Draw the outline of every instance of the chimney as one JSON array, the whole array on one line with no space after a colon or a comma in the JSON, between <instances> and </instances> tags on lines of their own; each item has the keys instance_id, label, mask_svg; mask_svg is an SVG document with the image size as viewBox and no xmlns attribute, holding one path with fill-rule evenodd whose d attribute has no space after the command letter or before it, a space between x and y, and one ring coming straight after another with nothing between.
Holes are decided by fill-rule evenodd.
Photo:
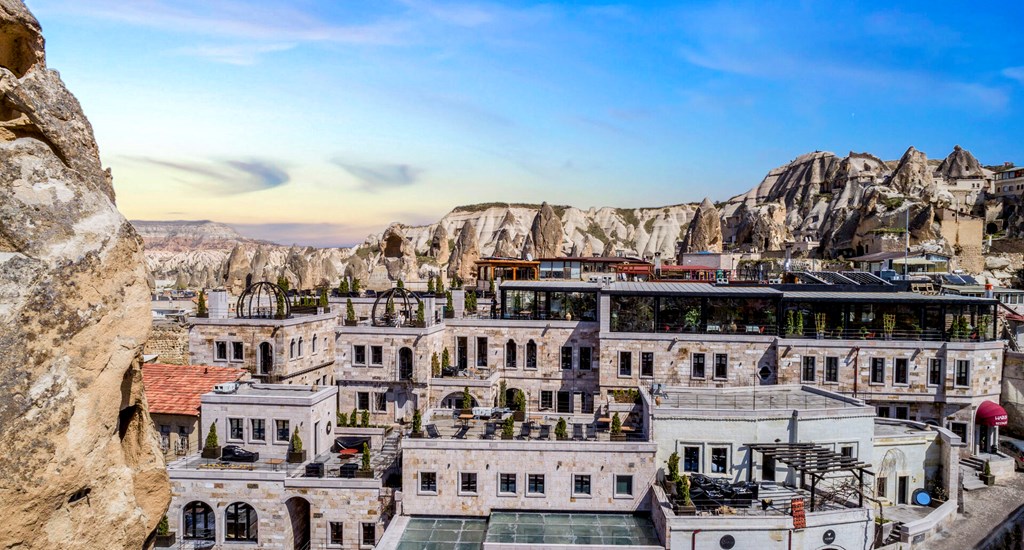
<instances>
[{"instance_id":1,"label":"chimney","mask_svg":"<svg viewBox=\"0 0 1024 550\"><path fill-rule=\"evenodd\" d=\"M220 289L215 290L211 290L209 294L209 304L208 308L209 318L222 319L226 319L228 316L228 294L226 290Z\"/></svg>"},{"instance_id":2,"label":"chimney","mask_svg":"<svg viewBox=\"0 0 1024 550\"><path fill-rule=\"evenodd\" d=\"M662 263L661 256L661 252L656 252L654 255L654 272L657 279L661 279Z\"/></svg>"}]
</instances>

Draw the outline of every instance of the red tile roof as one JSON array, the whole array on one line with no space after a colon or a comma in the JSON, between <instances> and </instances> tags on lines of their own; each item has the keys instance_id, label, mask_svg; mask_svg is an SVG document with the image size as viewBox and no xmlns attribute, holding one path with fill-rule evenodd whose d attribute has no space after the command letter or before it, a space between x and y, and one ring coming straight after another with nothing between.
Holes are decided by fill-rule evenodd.
<instances>
[{"instance_id":1,"label":"red tile roof","mask_svg":"<svg viewBox=\"0 0 1024 550\"><path fill-rule=\"evenodd\" d=\"M143 380L150 413L198 416L200 405L200 396L211 391L215 385L238 380L249 375L246 370L237 368L191 365L144 364L143 369Z\"/></svg>"}]
</instances>

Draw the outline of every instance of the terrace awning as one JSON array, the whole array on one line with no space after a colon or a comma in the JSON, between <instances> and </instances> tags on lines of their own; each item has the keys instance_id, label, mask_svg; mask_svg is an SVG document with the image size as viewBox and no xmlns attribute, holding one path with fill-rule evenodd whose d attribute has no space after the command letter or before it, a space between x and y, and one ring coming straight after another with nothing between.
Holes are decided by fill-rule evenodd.
<instances>
[{"instance_id":1,"label":"terrace awning","mask_svg":"<svg viewBox=\"0 0 1024 550\"><path fill-rule=\"evenodd\" d=\"M990 427L1005 426L1008 424L1008 415L1004 408L998 404L991 401L984 401L978 408L975 418L975 423Z\"/></svg>"}]
</instances>

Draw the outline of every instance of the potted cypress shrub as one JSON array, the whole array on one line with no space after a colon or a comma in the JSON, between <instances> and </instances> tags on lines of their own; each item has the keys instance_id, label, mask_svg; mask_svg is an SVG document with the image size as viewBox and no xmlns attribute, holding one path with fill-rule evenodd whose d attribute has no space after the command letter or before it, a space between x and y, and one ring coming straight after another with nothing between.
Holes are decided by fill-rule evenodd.
<instances>
[{"instance_id":1,"label":"potted cypress shrub","mask_svg":"<svg viewBox=\"0 0 1024 550\"><path fill-rule=\"evenodd\" d=\"M356 472L356 478L363 478L372 479L374 473L371 466L370 451L367 443L363 443L361 466Z\"/></svg>"},{"instance_id":2,"label":"potted cypress shrub","mask_svg":"<svg viewBox=\"0 0 1024 550\"><path fill-rule=\"evenodd\" d=\"M678 452L673 452L667 460L667 471L665 482L666 491L672 496L674 496L677 488L677 482L679 478L679 462L680 458Z\"/></svg>"},{"instance_id":3,"label":"potted cypress shrub","mask_svg":"<svg viewBox=\"0 0 1024 550\"><path fill-rule=\"evenodd\" d=\"M221 455L221 448L219 445L218 437L215 423L211 423L211 426L206 438L204 447L201 456L208 459L218 459Z\"/></svg>"},{"instance_id":4,"label":"potted cypress shrub","mask_svg":"<svg viewBox=\"0 0 1024 550\"><path fill-rule=\"evenodd\" d=\"M198 297L197 308L197 317L203 318L208 317L208 310L206 302L205 293L203 290L201 290Z\"/></svg>"},{"instance_id":5,"label":"potted cypress shrub","mask_svg":"<svg viewBox=\"0 0 1024 550\"><path fill-rule=\"evenodd\" d=\"M357 409L354 407L349 417L348 427L356 427L358 423L358 416Z\"/></svg>"},{"instance_id":6,"label":"potted cypress shrub","mask_svg":"<svg viewBox=\"0 0 1024 550\"><path fill-rule=\"evenodd\" d=\"M622 423L618 412L615 412L611 420L610 435L610 441L625 441L626 437L622 432Z\"/></svg>"},{"instance_id":7,"label":"potted cypress shrub","mask_svg":"<svg viewBox=\"0 0 1024 550\"><path fill-rule=\"evenodd\" d=\"M423 438L422 425L422 416L420 410L416 409L414 412L412 420L412 430L409 437L416 438Z\"/></svg>"},{"instance_id":8,"label":"potted cypress shrub","mask_svg":"<svg viewBox=\"0 0 1024 550\"><path fill-rule=\"evenodd\" d=\"M446 293L445 318L454 318L455 314L453 306L453 300L451 291L447 291Z\"/></svg>"},{"instance_id":9,"label":"potted cypress shrub","mask_svg":"<svg viewBox=\"0 0 1024 550\"><path fill-rule=\"evenodd\" d=\"M438 378L442 377L442 371L440 361L436 351L432 354L431 361L431 372L433 377Z\"/></svg>"},{"instance_id":10,"label":"potted cypress shrub","mask_svg":"<svg viewBox=\"0 0 1024 550\"><path fill-rule=\"evenodd\" d=\"M696 508L691 499L690 490L690 483L689 476L684 475L679 477L676 483L677 495L677 502L679 502L678 511L680 515L696 515Z\"/></svg>"},{"instance_id":11,"label":"potted cypress shrub","mask_svg":"<svg viewBox=\"0 0 1024 550\"><path fill-rule=\"evenodd\" d=\"M360 427L367 428L370 424L369 411L367 410L362 410L360 418Z\"/></svg>"},{"instance_id":12,"label":"potted cypress shrub","mask_svg":"<svg viewBox=\"0 0 1024 550\"><path fill-rule=\"evenodd\" d=\"M357 320L353 304L351 298L346 298L346 309L345 326L356 326Z\"/></svg>"},{"instance_id":13,"label":"potted cypress shrub","mask_svg":"<svg viewBox=\"0 0 1024 550\"><path fill-rule=\"evenodd\" d=\"M431 294L431 295L435 294L436 290L435 287L434 278L432 275L428 277L427 292L426 290L427 294Z\"/></svg>"},{"instance_id":14,"label":"potted cypress shrub","mask_svg":"<svg viewBox=\"0 0 1024 550\"><path fill-rule=\"evenodd\" d=\"M502 428L501 439L505 440L509 440L513 439L514 435L514 421L513 417L509 416L503 421ZM556 431L557 434L557 428Z\"/></svg>"},{"instance_id":15,"label":"potted cypress shrub","mask_svg":"<svg viewBox=\"0 0 1024 550\"><path fill-rule=\"evenodd\" d=\"M463 405L462 414L472 414L472 404L473 402L471 394L467 386L465 386L463 392Z\"/></svg>"},{"instance_id":16,"label":"potted cypress shrub","mask_svg":"<svg viewBox=\"0 0 1024 550\"><path fill-rule=\"evenodd\" d=\"M521 422L526 420L526 400L524 392L520 390L516 390L514 396L513 405L514 411L513 416L515 420Z\"/></svg>"},{"instance_id":17,"label":"potted cypress shrub","mask_svg":"<svg viewBox=\"0 0 1024 550\"><path fill-rule=\"evenodd\" d=\"M995 477L991 471L990 461L986 460L984 463L983 470L982 474L979 476L985 484L987 486L994 486L995 482Z\"/></svg>"},{"instance_id":18,"label":"potted cypress shrub","mask_svg":"<svg viewBox=\"0 0 1024 550\"><path fill-rule=\"evenodd\" d=\"M342 412L337 412L337 426L343 427L348 425L348 419L347 414Z\"/></svg>"},{"instance_id":19,"label":"potted cypress shrub","mask_svg":"<svg viewBox=\"0 0 1024 550\"><path fill-rule=\"evenodd\" d=\"M567 425L566 420L563 418L561 416L556 424L555 431L555 435L557 440L568 440Z\"/></svg>"},{"instance_id":20,"label":"potted cypress shrub","mask_svg":"<svg viewBox=\"0 0 1024 550\"><path fill-rule=\"evenodd\" d=\"M305 449L303 449L303 444L297 427L296 427L291 438L289 449L287 456L287 463L300 463L305 462L307 453Z\"/></svg>"},{"instance_id":21,"label":"potted cypress shrub","mask_svg":"<svg viewBox=\"0 0 1024 550\"><path fill-rule=\"evenodd\" d=\"M176 539L176 532L170 530L167 516L165 514L158 524L156 531L155 545L156 547L167 548L174 546Z\"/></svg>"}]
</instances>

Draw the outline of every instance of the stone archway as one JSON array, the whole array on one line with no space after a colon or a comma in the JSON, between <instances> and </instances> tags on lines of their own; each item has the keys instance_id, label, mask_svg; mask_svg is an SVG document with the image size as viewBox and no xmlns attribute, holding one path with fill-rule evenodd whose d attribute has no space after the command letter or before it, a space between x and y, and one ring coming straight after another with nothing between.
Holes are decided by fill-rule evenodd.
<instances>
[{"instance_id":1,"label":"stone archway","mask_svg":"<svg viewBox=\"0 0 1024 550\"><path fill-rule=\"evenodd\" d=\"M292 536L292 547L296 550L305 550L309 547L311 540L311 522L310 503L305 499L301 497L292 497L285 502L288 513Z\"/></svg>"}]
</instances>

